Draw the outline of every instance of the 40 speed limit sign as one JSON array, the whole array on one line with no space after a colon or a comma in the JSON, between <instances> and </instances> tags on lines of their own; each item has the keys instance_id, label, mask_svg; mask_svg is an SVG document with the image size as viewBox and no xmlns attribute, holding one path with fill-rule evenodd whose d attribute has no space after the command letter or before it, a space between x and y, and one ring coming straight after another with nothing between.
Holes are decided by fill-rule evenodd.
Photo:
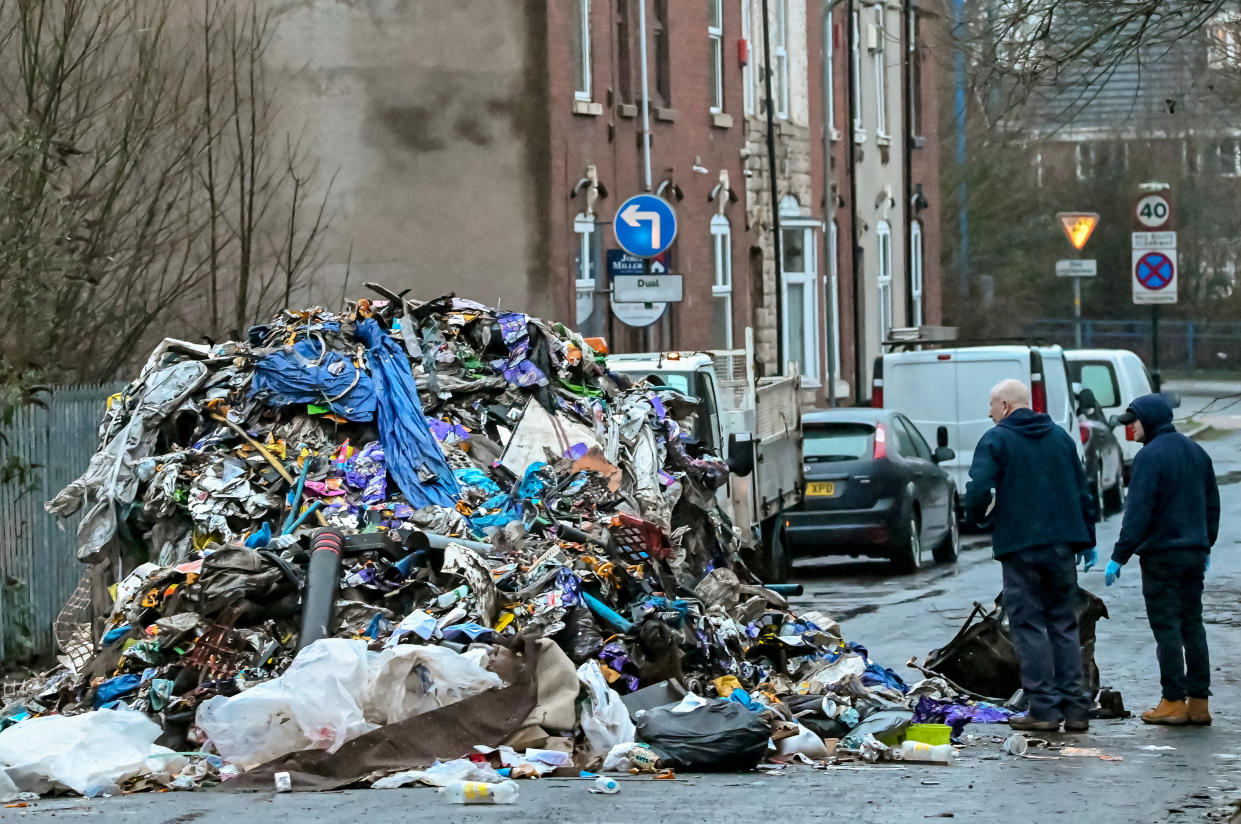
<instances>
[{"instance_id":1,"label":"40 speed limit sign","mask_svg":"<svg viewBox=\"0 0 1241 824\"><path fill-rule=\"evenodd\" d=\"M1169 191L1146 194L1139 197L1136 202L1134 215L1136 228L1147 231L1163 230L1170 227L1173 214L1173 208Z\"/></svg>"}]
</instances>

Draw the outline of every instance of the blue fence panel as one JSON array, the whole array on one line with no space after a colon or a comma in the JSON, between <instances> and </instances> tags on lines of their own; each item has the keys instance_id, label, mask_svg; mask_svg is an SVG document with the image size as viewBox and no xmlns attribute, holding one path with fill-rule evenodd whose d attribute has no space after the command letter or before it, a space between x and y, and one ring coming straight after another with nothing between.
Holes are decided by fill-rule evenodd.
<instances>
[{"instance_id":1,"label":"blue fence panel","mask_svg":"<svg viewBox=\"0 0 1241 824\"><path fill-rule=\"evenodd\" d=\"M0 658L50 655L56 651L51 624L86 569L76 558L76 518L63 519L47 514L42 505L83 472L97 447L97 431L107 397L123 388L124 384L54 387L50 395L42 398L47 408L33 405L20 409L12 426L4 431L10 451L35 468L27 485L12 483L0 488Z\"/></svg>"}]
</instances>

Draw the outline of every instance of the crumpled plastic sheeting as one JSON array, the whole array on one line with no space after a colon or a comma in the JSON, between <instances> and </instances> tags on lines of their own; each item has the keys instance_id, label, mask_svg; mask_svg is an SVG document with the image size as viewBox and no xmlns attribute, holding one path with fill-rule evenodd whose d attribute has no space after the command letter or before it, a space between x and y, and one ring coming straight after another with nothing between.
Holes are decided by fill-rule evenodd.
<instances>
[{"instance_id":1,"label":"crumpled plastic sheeting","mask_svg":"<svg viewBox=\"0 0 1241 824\"><path fill-rule=\"evenodd\" d=\"M460 493L460 489L438 443L427 426L417 389L406 355L397 342L371 317L357 322L356 333L366 346L378 399L378 423L388 470L411 505L417 508L429 505L454 506Z\"/></svg>"},{"instance_id":2,"label":"crumpled plastic sheeting","mask_svg":"<svg viewBox=\"0 0 1241 824\"><path fill-rule=\"evenodd\" d=\"M467 759L457 759L452 761L441 762L424 770L409 770L397 773L378 780L371 784L371 789L394 789L416 784L437 787L444 787L451 783L459 781L498 783L505 779L487 764L478 764Z\"/></svg>"},{"instance_id":3,"label":"crumpled plastic sheeting","mask_svg":"<svg viewBox=\"0 0 1241 824\"><path fill-rule=\"evenodd\" d=\"M216 696L200 705L195 722L225 759L249 767L302 749L321 749L334 753L351 740L370 731L505 685L498 676L482 668L475 660L446 648L403 645L369 654L365 640L330 638L319 640L300 652L283 675L228 698Z\"/></svg>"},{"instance_id":4,"label":"crumpled plastic sheeting","mask_svg":"<svg viewBox=\"0 0 1241 824\"><path fill-rule=\"evenodd\" d=\"M498 597L490 567L484 558L474 550L453 542L446 547L444 557L443 572L459 574L466 580L472 594L478 599L482 623L490 626L495 622L496 606Z\"/></svg>"},{"instance_id":5,"label":"crumpled plastic sheeting","mask_svg":"<svg viewBox=\"0 0 1241 824\"><path fill-rule=\"evenodd\" d=\"M331 409L334 413L353 421L369 421L375 417L377 401L372 379L365 371L338 352L327 350L325 344L318 340L302 339L293 345L259 359L255 365L250 397L260 399L273 406L282 406L305 403L315 404Z\"/></svg>"},{"instance_id":6,"label":"crumpled plastic sheeting","mask_svg":"<svg viewBox=\"0 0 1241 824\"><path fill-rule=\"evenodd\" d=\"M119 785L129 778L147 772L177 769L183 761L166 748L153 744L161 733L160 727L141 713L124 710L102 710L73 716L55 715L34 718L0 732L0 764L20 790L43 793L62 786L89 797L119 793Z\"/></svg>"},{"instance_id":7,"label":"crumpled plastic sheeting","mask_svg":"<svg viewBox=\"0 0 1241 824\"><path fill-rule=\"evenodd\" d=\"M206 350L176 341L165 341L152 355L138 380L125 390L124 397L139 399L126 423L92 457L85 473L70 484L44 506L49 513L65 516L75 513L85 505L90 505L78 528L78 559L86 563L102 561L105 548L117 532L117 508L134 500L138 489L137 465L140 461L149 456L156 442L158 426L200 386L209 374L206 365L198 360L184 360L161 367L166 356L175 349L186 349L197 354Z\"/></svg>"},{"instance_id":8,"label":"crumpled plastic sheeting","mask_svg":"<svg viewBox=\"0 0 1241 824\"><path fill-rule=\"evenodd\" d=\"M1005 709L986 704L969 704L945 700L938 700L922 695L915 706L913 723L942 723L952 727L952 737L959 737L966 725L971 722L988 724L1006 722L1013 713Z\"/></svg>"},{"instance_id":9,"label":"crumpled plastic sheeting","mask_svg":"<svg viewBox=\"0 0 1241 824\"><path fill-rule=\"evenodd\" d=\"M625 706L617 693L608 686L597 661L589 661L578 668L577 675L587 694L587 703L582 710L579 722L595 756L604 756L617 744L634 740L636 729Z\"/></svg>"}]
</instances>

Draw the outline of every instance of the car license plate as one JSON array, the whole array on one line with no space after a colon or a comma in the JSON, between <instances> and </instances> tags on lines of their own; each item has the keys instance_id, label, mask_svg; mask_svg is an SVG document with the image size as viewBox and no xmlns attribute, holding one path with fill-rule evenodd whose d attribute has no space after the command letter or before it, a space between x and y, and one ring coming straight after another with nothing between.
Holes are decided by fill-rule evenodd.
<instances>
[{"instance_id":1,"label":"car license plate","mask_svg":"<svg viewBox=\"0 0 1241 824\"><path fill-rule=\"evenodd\" d=\"M830 497L836 494L834 482L810 482L807 486L807 495L812 496L823 496Z\"/></svg>"}]
</instances>

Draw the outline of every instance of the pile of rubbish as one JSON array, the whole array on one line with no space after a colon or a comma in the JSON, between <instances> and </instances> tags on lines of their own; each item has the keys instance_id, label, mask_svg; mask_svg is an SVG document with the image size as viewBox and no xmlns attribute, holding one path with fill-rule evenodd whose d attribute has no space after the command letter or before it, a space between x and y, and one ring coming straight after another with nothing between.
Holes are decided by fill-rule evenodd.
<instances>
[{"instance_id":1,"label":"pile of rubbish","mask_svg":"<svg viewBox=\"0 0 1241 824\"><path fill-rule=\"evenodd\" d=\"M746 770L766 759L878 758L910 723L1002 719L1006 711L963 703L937 678L909 687L819 613L793 614L784 595L754 579L740 560L738 537L718 499L729 468L692 437L696 400L670 387L632 382L609 371L601 347L558 324L452 297L417 303L374 286L384 299L351 302L344 312L290 311L249 330L248 340L207 346L165 339L130 386L110 400L100 431L101 445L84 473L46 506L63 517L83 510L76 553L88 565L113 556L143 560L115 585L112 611L65 646L60 667L28 682L0 714L0 792L69 790L92 796L156 787L188 789L225 781L236 787L323 789L377 781L376 786L617 770Z\"/></svg>"}]
</instances>

